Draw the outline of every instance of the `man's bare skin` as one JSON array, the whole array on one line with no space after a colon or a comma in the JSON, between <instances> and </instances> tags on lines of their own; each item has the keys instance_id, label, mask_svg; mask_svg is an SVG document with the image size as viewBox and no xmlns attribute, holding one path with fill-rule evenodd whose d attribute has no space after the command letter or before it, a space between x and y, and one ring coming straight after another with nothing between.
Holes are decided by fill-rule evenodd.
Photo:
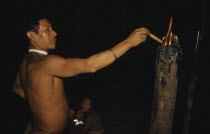
<instances>
[{"instance_id":1,"label":"man's bare skin","mask_svg":"<svg viewBox=\"0 0 210 134\"><path fill-rule=\"evenodd\" d=\"M22 62L20 66L19 72L17 76L13 86L13 90L22 97L26 99L30 107L32 115L32 129L30 134L61 134L63 130L66 126L69 114L69 109L67 100L64 92L63 85L62 77L72 77L82 73L93 73L100 69L105 67L112 63L116 60L113 53L114 52L115 54L118 58L131 48L138 45L146 40L146 38L149 33L147 29L143 28L139 28L132 32L129 37L125 40L121 42L111 49L112 51L108 50L102 52L91 56L85 59L75 58L63 58L59 56L53 55L46 55L34 52L27 53ZM46 19L39 20L39 25L38 34L31 30L26 33L30 41L30 45L29 48L47 51L50 49L54 49L56 40L55 37L57 36L56 32L52 28L50 22Z\"/></svg>"}]
</instances>

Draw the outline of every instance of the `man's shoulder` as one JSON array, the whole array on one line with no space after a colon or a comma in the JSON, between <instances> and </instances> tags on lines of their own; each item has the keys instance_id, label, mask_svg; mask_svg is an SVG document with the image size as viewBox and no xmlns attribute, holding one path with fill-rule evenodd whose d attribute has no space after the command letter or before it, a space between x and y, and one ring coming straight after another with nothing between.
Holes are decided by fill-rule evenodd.
<instances>
[{"instance_id":1,"label":"man's shoulder","mask_svg":"<svg viewBox=\"0 0 210 134\"><path fill-rule=\"evenodd\" d=\"M45 60L59 60L64 59L60 56L56 55L47 55L45 58Z\"/></svg>"},{"instance_id":2,"label":"man's shoulder","mask_svg":"<svg viewBox=\"0 0 210 134\"><path fill-rule=\"evenodd\" d=\"M59 63L57 62L62 61L65 59L60 56L56 55L47 55L41 62L41 64L48 65L50 63Z\"/></svg>"},{"instance_id":3,"label":"man's shoulder","mask_svg":"<svg viewBox=\"0 0 210 134\"><path fill-rule=\"evenodd\" d=\"M42 59L36 61L29 65L32 67L29 67L30 69L38 71L42 71L44 69L45 72L46 70L46 68L53 67L55 63L56 64L60 62L58 61L62 61L63 58L57 55L48 55L46 56Z\"/></svg>"}]
</instances>

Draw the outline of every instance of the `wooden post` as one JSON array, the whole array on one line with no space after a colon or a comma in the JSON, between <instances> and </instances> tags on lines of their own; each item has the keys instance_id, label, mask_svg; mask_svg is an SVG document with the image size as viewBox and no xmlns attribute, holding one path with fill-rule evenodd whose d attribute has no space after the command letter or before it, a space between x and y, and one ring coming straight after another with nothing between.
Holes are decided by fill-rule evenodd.
<instances>
[{"instance_id":1,"label":"wooden post","mask_svg":"<svg viewBox=\"0 0 210 134\"><path fill-rule=\"evenodd\" d=\"M173 34L171 45L165 46L160 46L158 49L156 64L155 88L154 91L153 104L149 134L171 134L172 127L173 123L174 112L176 97L178 85L178 77L177 73L178 67L178 62L182 56L181 48L178 43L178 37L174 35Z\"/></svg>"},{"instance_id":2,"label":"wooden post","mask_svg":"<svg viewBox=\"0 0 210 134\"><path fill-rule=\"evenodd\" d=\"M186 109L185 113L184 122L182 130L182 134L189 134L189 130L190 122L191 113L193 101L193 97L195 89L197 82L197 75L193 74L195 73L193 72L192 80L191 80L189 89L188 90L187 98L186 103Z\"/></svg>"},{"instance_id":3,"label":"wooden post","mask_svg":"<svg viewBox=\"0 0 210 134\"><path fill-rule=\"evenodd\" d=\"M197 51L200 40L201 42L200 37L200 33L198 30L197 39L197 40L195 48L195 52L194 57L192 63L192 68L191 77L188 89L186 101L186 106L184 118L182 132L182 134L189 134L190 119L191 115L193 100L194 95L196 87L198 80L197 81L198 73L198 69L199 55L198 51Z\"/></svg>"}]
</instances>

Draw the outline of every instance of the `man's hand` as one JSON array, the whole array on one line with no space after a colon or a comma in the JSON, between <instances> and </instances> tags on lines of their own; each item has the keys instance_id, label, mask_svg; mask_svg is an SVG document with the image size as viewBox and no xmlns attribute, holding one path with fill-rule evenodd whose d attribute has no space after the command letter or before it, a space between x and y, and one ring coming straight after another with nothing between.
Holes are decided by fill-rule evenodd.
<instances>
[{"instance_id":1,"label":"man's hand","mask_svg":"<svg viewBox=\"0 0 210 134\"><path fill-rule=\"evenodd\" d=\"M150 33L150 31L148 29L144 28L139 28L137 29L136 29L131 33L127 39L126 38L127 43L131 44L132 47L139 45L141 43L146 41L147 35L151 34Z\"/></svg>"}]
</instances>

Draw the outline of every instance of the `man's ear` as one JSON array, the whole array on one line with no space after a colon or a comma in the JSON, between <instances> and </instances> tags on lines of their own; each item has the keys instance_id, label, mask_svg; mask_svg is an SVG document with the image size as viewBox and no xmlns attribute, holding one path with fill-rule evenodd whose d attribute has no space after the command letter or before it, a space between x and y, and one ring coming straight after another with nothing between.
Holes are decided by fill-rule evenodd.
<instances>
[{"instance_id":1,"label":"man's ear","mask_svg":"<svg viewBox=\"0 0 210 134\"><path fill-rule=\"evenodd\" d=\"M35 34L34 32L30 31L26 33L28 38L31 40L34 40L36 35Z\"/></svg>"}]
</instances>

